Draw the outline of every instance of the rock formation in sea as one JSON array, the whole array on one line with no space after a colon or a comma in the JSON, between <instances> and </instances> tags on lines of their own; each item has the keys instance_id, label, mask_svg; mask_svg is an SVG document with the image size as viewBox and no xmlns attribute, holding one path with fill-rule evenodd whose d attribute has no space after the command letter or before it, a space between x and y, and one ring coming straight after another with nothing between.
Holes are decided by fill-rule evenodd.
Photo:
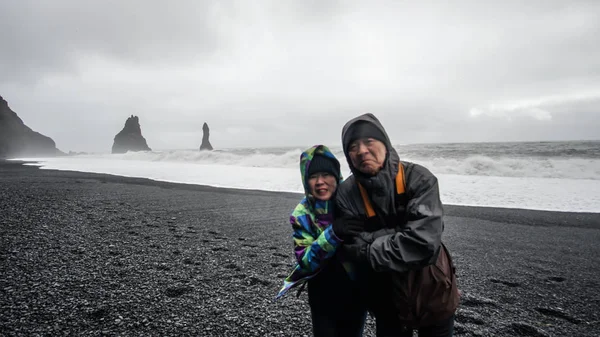
<instances>
[{"instance_id":1,"label":"rock formation in sea","mask_svg":"<svg viewBox=\"0 0 600 337\"><path fill-rule=\"evenodd\" d=\"M128 151L151 151L147 144L146 139L142 135L138 117L132 115L126 120L124 128L114 137L114 142L112 148L112 153L125 153Z\"/></svg>"},{"instance_id":2,"label":"rock formation in sea","mask_svg":"<svg viewBox=\"0 0 600 337\"><path fill-rule=\"evenodd\" d=\"M213 148L209 140L209 128L206 122L205 124L204 122L202 130L203 132L202 142L200 146L200 150L213 150Z\"/></svg>"},{"instance_id":3,"label":"rock formation in sea","mask_svg":"<svg viewBox=\"0 0 600 337\"><path fill-rule=\"evenodd\" d=\"M61 151L56 148L55 142L51 138L34 131L26 125L8 105L7 101L0 95L0 158L30 157L65 155Z\"/></svg>"}]
</instances>

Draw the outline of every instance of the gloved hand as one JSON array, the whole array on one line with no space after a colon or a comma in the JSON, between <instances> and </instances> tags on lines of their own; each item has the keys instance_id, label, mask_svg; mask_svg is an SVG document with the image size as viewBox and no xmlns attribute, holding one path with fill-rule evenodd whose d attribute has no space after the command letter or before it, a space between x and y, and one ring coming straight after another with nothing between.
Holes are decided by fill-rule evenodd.
<instances>
[{"instance_id":1,"label":"gloved hand","mask_svg":"<svg viewBox=\"0 0 600 337\"><path fill-rule=\"evenodd\" d=\"M372 232L362 232L357 234L360 238L361 239L365 241L369 244L373 243L373 241L379 237L388 235L392 235L396 233L396 229L392 228L385 228Z\"/></svg>"},{"instance_id":2,"label":"gloved hand","mask_svg":"<svg viewBox=\"0 0 600 337\"><path fill-rule=\"evenodd\" d=\"M356 263L368 263L369 259L370 248L370 244L366 241L360 236L355 236L352 241L343 244L341 248L345 257L349 260Z\"/></svg>"},{"instance_id":3,"label":"gloved hand","mask_svg":"<svg viewBox=\"0 0 600 337\"><path fill-rule=\"evenodd\" d=\"M343 217L335 219L331 225L334 232L336 236L342 240L347 240L351 237L356 235L364 230L364 221L356 218Z\"/></svg>"}]
</instances>

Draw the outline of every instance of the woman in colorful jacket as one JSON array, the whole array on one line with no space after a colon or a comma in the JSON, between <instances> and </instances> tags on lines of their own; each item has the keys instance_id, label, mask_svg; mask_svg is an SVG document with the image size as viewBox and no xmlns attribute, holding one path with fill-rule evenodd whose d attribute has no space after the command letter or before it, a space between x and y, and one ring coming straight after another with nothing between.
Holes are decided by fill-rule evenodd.
<instances>
[{"instance_id":1,"label":"woman in colorful jacket","mask_svg":"<svg viewBox=\"0 0 600 337\"><path fill-rule=\"evenodd\" d=\"M300 158L300 171L305 192L305 196L291 214L290 220L293 230L294 250L297 263L292 273L285 279L283 287L277 296L277 299L294 287L303 286L308 283L308 297L311 313L314 336L362 336L367 311L359 299L351 295L358 292L352 279L352 266L340 260L335 250L342 244L344 238L357 233L362 227L362 222L345 219L334 219L334 205L333 198L342 179L339 162L326 146L316 145L303 152Z\"/></svg>"}]
</instances>

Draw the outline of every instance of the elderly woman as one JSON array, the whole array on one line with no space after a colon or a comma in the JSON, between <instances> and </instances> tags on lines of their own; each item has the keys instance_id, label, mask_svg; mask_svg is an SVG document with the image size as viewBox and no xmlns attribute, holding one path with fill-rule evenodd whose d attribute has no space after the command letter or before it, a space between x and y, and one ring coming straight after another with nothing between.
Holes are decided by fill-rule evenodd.
<instances>
[{"instance_id":1,"label":"elderly woman","mask_svg":"<svg viewBox=\"0 0 600 337\"><path fill-rule=\"evenodd\" d=\"M349 263L342 261L336 253L345 238L354 233L358 233L362 227L362 222L339 218L334 220L334 205L333 198L342 179L339 162L326 146L318 145L308 149L300 155L300 171L306 195L295 208L290 217L290 222L293 229L294 249L297 263L292 273L286 278L277 298L281 297L290 289L301 285L299 293L303 288L304 284L308 283L308 298L311 311L313 336L362 336L366 315L366 308L354 294L358 292L356 284L352 279L352 267Z\"/></svg>"},{"instance_id":2,"label":"elderly woman","mask_svg":"<svg viewBox=\"0 0 600 337\"><path fill-rule=\"evenodd\" d=\"M449 253L442 243L442 233L444 229L442 204L439 195L437 179L429 170L417 164L401 161L385 130L377 118L371 114L365 114L349 121L343 128L342 139L344 153L353 174L339 186L336 198L337 207L343 216L363 220L363 231L346 240L342 248L343 256L357 264L360 286L370 312L375 316L377 336L411 336L414 329L418 330L419 336L453 336L454 316L459 300L454 267Z\"/></svg>"}]
</instances>

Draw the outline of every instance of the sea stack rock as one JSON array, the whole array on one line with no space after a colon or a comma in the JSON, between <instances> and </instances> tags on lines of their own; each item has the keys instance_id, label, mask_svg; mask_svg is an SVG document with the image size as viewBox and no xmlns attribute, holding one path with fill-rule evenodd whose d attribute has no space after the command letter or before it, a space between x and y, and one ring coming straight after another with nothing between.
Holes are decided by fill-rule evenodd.
<instances>
[{"instance_id":1,"label":"sea stack rock","mask_svg":"<svg viewBox=\"0 0 600 337\"><path fill-rule=\"evenodd\" d=\"M202 142L200 146L200 150L213 150L213 148L209 140L209 128L206 122L205 124L204 122L202 130L203 132Z\"/></svg>"},{"instance_id":2,"label":"sea stack rock","mask_svg":"<svg viewBox=\"0 0 600 337\"><path fill-rule=\"evenodd\" d=\"M32 130L21 120L15 112L10 109L6 100L0 96L0 158L31 157L65 155L61 151L57 149L54 141L50 138Z\"/></svg>"},{"instance_id":3,"label":"sea stack rock","mask_svg":"<svg viewBox=\"0 0 600 337\"><path fill-rule=\"evenodd\" d=\"M131 115L126 121L123 129L114 137L114 141L112 149L112 154L121 153L125 153L128 151L151 151L151 149L149 148L145 139L142 135L138 117Z\"/></svg>"}]
</instances>

